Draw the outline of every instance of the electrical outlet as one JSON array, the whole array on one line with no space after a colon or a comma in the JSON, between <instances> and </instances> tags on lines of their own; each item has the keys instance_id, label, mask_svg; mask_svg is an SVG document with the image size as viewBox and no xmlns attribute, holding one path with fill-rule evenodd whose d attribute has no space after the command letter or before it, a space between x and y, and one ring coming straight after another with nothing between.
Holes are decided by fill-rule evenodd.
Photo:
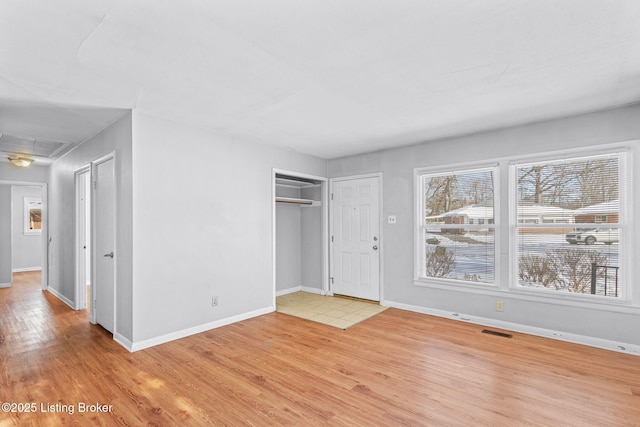
<instances>
[{"instance_id":1,"label":"electrical outlet","mask_svg":"<svg viewBox=\"0 0 640 427\"><path fill-rule=\"evenodd\" d=\"M213 296L212 299L212 306L214 307L218 306L218 296Z\"/></svg>"},{"instance_id":2,"label":"electrical outlet","mask_svg":"<svg viewBox=\"0 0 640 427\"><path fill-rule=\"evenodd\" d=\"M496 303L496 311L501 312L505 311L504 310L504 302L501 300L497 300Z\"/></svg>"},{"instance_id":3,"label":"electrical outlet","mask_svg":"<svg viewBox=\"0 0 640 427\"><path fill-rule=\"evenodd\" d=\"M388 224L395 224L397 223L397 219L395 215L389 215L387 219Z\"/></svg>"}]
</instances>

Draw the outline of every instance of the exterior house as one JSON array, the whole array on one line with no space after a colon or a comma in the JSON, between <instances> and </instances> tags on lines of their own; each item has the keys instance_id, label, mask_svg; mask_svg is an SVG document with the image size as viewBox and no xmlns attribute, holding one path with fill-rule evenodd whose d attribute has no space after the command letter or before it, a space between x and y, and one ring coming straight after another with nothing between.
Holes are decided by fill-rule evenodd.
<instances>
[{"instance_id":1,"label":"exterior house","mask_svg":"<svg viewBox=\"0 0 640 427\"><path fill-rule=\"evenodd\" d=\"M517 208L518 223L525 224L542 224L565 223L574 223L576 211L553 206L531 205L522 205Z\"/></svg>"},{"instance_id":2,"label":"exterior house","mask_svg":"<svg viewBox=\"0 0 640 427\"><path fill-rule=\"evenodd\" d=\"M617 223L619 218L619 199L601 203L576 209L575 223Z\"/></svg>"},{"instance_id":3,"label":"exterior house","mask_svg":"<svg viewBox=\"0 0 640 427\"><path fill-rule=\"evenodd\" d=\"M441 230L434 224L468 224L473 225L494 224L494 218L493 207L489 206L475 205L468 205L442 214L428 217L425 219L433 221L434 227L429 230L437 232ZM577 211L552 206L532 205L524 205L518 207L518 222L521 224L543 224L566 223L573 223ZM544 228L537 228L521 229L526 232L563 233L572 229ZM471 230L460 230L465 232Z\"/></svg>"},{"instance_id":4,"label":"exterior house","mask_svg":"<svg viewBox=\"0 0 640 427\"><path fill-rule=\"evenodd\" d=\"M433 221L434 225L429 231L436 232L440 232L441 230L437 224L465 224L476 225L493 224L494 222L493 207L489 206L475 205L476 204L466 206L438 215L426 217L427 221ZM465 232L469 230L456 229L454 230L447 230L447 232Z\"/></svg>"}]
</instances>

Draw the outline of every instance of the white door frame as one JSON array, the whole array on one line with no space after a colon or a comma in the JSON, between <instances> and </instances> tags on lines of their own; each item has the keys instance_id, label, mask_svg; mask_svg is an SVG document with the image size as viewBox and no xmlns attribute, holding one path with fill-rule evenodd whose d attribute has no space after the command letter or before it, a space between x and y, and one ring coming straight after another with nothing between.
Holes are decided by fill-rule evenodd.
<instances>
[{"instance_id":1,"label":"white door frame","mask_svg":"<svg viewBox=\"0 0 640 427\"><path fill-rule=\"evenodd\" d=\"M42 266L41 275L41 290L48 290L49 276L49 263L48 250L50 241L48 228L48 187L46 183L38 182L16 181L0 180L0 184L14 186L36 186L41 188L42 210L42 228L41 233L42 243L41 262ZM11 233L11 258L13 258L13 231ZM11 214L11 226L13 230L13 217ZM10 265L13 266L13 260L10 260ZM8 285L12 287L12 280Z\"/></svg>"},{"instance_id":2,"label":"white door frame","mask_svg":"<svg viewBox=\"0 0 640 427\"><path fill-rule=\"evenodd\" d=\"M276 196L276 174L321 181L322 211L322 228L321 232L322 250L322 289L321 293L328 296L329 288L329 255L328 248L329 234L328 179L324 177L282 169L273 168L272 171L272 273L273 306L275 309L276 303L276 204L275 200Z\"/></svg>"},{"instance_id":3,"label":"white door frame","mask_svg":"<svg viewBox=\"0 0 640 427\"><path fill-rule=\"evenodd\" d=\"M332 195L333 193L333 184L337 182L354 180L368 178L378 178L379 215L380 220L379 231L379 278L380 294L379 303L383 306L384 296L384 243L383 226L384 222L383 217L383 172L377 172L375 173L371 173L332 178L329 179L330 189ZM329 265L330 278L334 278L334 246L332 243L329 250L330 254L330 267ZM333 236L333 225L335 222L333 219L333 209L329 209L330 218L329 222L330 226L329 236ZM333 295L332 289L330 286L328 294Z\"/></svg>"},{"instance_id":4,"label":"white door frame","mask_svg":"<svg viewBox=\"0 0 640 427\"><path fill-rule=\"evenodd\" d=\"M85 216L86 214L84 208L80 202L81 191L80 187L81 183L80 176L87 173L89 181L92 182L92 168L90 164L78 169L74 173L75 197L75 215L74 219L75 227L75 305L74 309L79 310L86 308L86 278L86 256L90 258L91 265L93 266L93 258L91 249L82 253L79 247L85 243L81 240L86 240L85 232L86 228ZM93 223L90 219L90 226ZM93 294L89 297L93 298Z\"/></svg>"},{"instance_id":5,"label":"white door frame","mask_svg":"<svg viewBox=\"0 0 640 427\"><path fill-rule=\"evenodd\" d=\"M115 182L116 175L115 172L117 166L115 153L112 152L91 162L90 166L91 170L91 185L92 189L91 206L91 227L92 243L95 242L95 237L97 233L96 229L97 225L96 216L98 212L96 208L96 197L94 197L93 190L95 187L96 167L101 164L110 160L114 160L114 204L113 208L114 232L117 233L117 202ZM97 249L95 244L91 244L91 255L92 259L91 268L91 287L90 322L97 325L97 318L95 308L95 291L96 277ZM117 325L117 256L117 251L114 247L116 257L114 260L114 287L113 291L114 295L113 311L114 315L113 332L113 336L116 337ZM117 245L117 240L114 235L114 245Z\"/></svg>"}]
</instances>

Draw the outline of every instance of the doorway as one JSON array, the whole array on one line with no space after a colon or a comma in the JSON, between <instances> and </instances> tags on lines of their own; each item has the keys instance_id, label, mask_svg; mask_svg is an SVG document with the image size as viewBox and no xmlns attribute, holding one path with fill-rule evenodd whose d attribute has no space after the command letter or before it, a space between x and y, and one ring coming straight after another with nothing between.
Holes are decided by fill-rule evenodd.
<instances>
[{"instance_id":1,"label":"doorway","mask_svg":"<svg viewBox=\"0 0 640 427\"><path fill-rule=\"evenodd\" d=\"M115 190L114 159L112 155L92 163L93 191L92 219L93 229L92 237L93 245L93 256L92 305L92 319L111 333L115 331L115 203Z\"/></svg>"},{"instance_id":2,"label":"doorway","mask_svg":"<svg viewBox=\"0 0 640 427\"><path fill-rule=\"evenodd\" d=\"M75 181L75 279L76 309L89 309L90 323L99 324L113 334L115 327L115 186L114 155L110 154L76 171L74 175Z\"/></svg>"},{"instance_id":3,"label":"doorway","mask_svg":"<svg viewBox=\"0 0 640 427\"><path fill-rule=\"evenodd\" d=\"M76 284L75 309L79 310L88 309L91 311L92 292L91 291L91 267L92 263L91 238L92 221L91 208L91 166L88 165L75 172L75 182L76 192L75 202L76 251Z\"/></svg>"},{"instance_id":4,"label":"doorway","mask_svg":"<svg viewBox=\"0 0 640 427\"><path fill-rule=\"evenodd\" d=\"M272 177L273 191L273 269L274 307L278 296L302 290L309 292L325 295L329 292L328 278L329 274L328 245L328 209L327 202L328 191L327 178L290 171L274 169Z\"/></svg>"},{"instance_id":5,"label":"doorway","mask_svg":"<svg viewBox=\"0 0 640 427\"><path fill-rule=\"evenodd\" d=\"M41 285L41 290L46 290L48 281L48 264L47 189L47 185L43 183L8 181L0 181L0 288L11 287L14 281L14 274L27 274L34 273Z\"/></svg>"},{"instance_id":6,"label":"doorway","mask_svg":"<svg viewBox=\"0 0 640 427\"><path fill-rule=\"evenodd\" d=\"M338 178L331 180L331 197L332 201L331 214L331 291L336 294L380 302L381 290L381 229L380 225L381 207L381 174L353 177Z\"/></svg>"}]
</instances>

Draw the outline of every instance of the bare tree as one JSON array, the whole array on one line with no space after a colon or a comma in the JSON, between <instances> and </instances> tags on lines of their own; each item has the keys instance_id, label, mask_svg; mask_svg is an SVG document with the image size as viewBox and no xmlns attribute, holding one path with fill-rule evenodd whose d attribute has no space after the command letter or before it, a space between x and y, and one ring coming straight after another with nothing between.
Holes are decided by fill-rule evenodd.
<instances>
[{"instance_id":1,"label":"bare tree","mask_svg":"<svg viewBox=\"0 0 640 427\"><path fill-rule=\"evenodd\" d=\"M439 215L461 206L453 206L454 198L455 197L454 192L457 188L457 175L448 175L446 176L439 176L430 178L426 186L426 208L430 211L430 215Z\"/></svg>"},{"instance_id":2,"label":"bare tree","mask_svg":"<svg viewBox=\"0 0 640 427\"><path fill-rule=\"evenodd\" d=\"M583 207L619 199L619 184L618 169L619 171L618 159L599 159L585 162L579 177L581 195L580 206L575 207Z\"/></svg>"},{"instance_id":3,"label":"bare tree","mask_svg":"<svg viewBox=\"0 0 640 427\"><path fill-rule=\"evenodd\" d=\"M493 177L491 172L487 171L473 171L466 173L429 177L425 184L425 205L429 215L437 215L472 204L478 204L493 200Z\"/></svg>"},{"instance_id":4,"label":"bare tree","mask_svg":"<svg viewBox=\"0 0 640 427\"><path fill-rule=\"evenodd\" d=\"M442 246L437 246L434 251L429 251L426 256L426 273L427 277L447 277L454 268L455 266L455 257L453 251L449 250Z\"/></svg>"},{"instance_id":5,"label":"bare tree","mask_svg":"<svg viewBox=\"0 0 640 427\"><path fill-rule=\"evenodd\" d=\"M518 262L518 271L519 279L522 281L535 284L540 284L546 287L553 287L557 282L557 278L558 272L552 268L552 263L548 255L527 254L519 257Z\"/></svg>"},{"instance_id":6,"label":"bare tree","mask_svg":"<svg viewBox=\"0 0 640 427\"><path fill-rule=\"evenodd\" d=\"M528 202L540 205L544 204L549 205L559 205L568 194L575 193L575 186L570 185L576 182L578 175L571 165L563 164L547 164L545 165L535 165L520 169L518 179L519 192L524 202Z\"/></svg>"},{"instance_id":7,"label":"bare tree","mask_svg":"<svg viewBox=\"0 0 640 427\"><path fill-rule=\"evenodd\" d=\"M549 256L553 269L558 272L555 283L557 289L562 289L577 293L589 293L591 285L592 264L605 265L608 259L606 256L594 251L571 248L555 249ZM604 277L602 270L598 274L599 278Z\"/></svg>"},{"instance_id":8,"label":"bare tree","mask_svg":"<svg viewBox=\"0 0 640 427\"><path fill-rule=\"evenodd\" d=\"M519 168L518 175L518 184L519 202L556 206L573 209L613 200L618 199L618 158L600 158L592 160L582 160L564 163L554 163L534 165Z\"/></svg>"},{"instance_id":9,"label":"bare tree","mask_svg":"<svg viewBox=\"0 0 640 427\"><path fill-rule=\"evenodd\" d=\"M494 194L493 187L493 180L491 174L487 174L486 176L478 177L473 179L466 189L466 197L468 204L482 204L489 201L493 201Z\"/></svg>"},{"instance_id":10,"label":"bare tree","mask_svg":"<svg viewBox=\"0 0 640 427\"><path fill-rule=\"evenodd\" d=\"M591 285L592 264L602 265L606 264L608 260L607 256L597 252L589 250L572 248L561 248L542 255L532 254L524 255L519 258L518 274L519 280L547 287L577 293L589 293ZM605 277L602 269L597 272L598 279Z\"/></svg>"}]
</instances>

